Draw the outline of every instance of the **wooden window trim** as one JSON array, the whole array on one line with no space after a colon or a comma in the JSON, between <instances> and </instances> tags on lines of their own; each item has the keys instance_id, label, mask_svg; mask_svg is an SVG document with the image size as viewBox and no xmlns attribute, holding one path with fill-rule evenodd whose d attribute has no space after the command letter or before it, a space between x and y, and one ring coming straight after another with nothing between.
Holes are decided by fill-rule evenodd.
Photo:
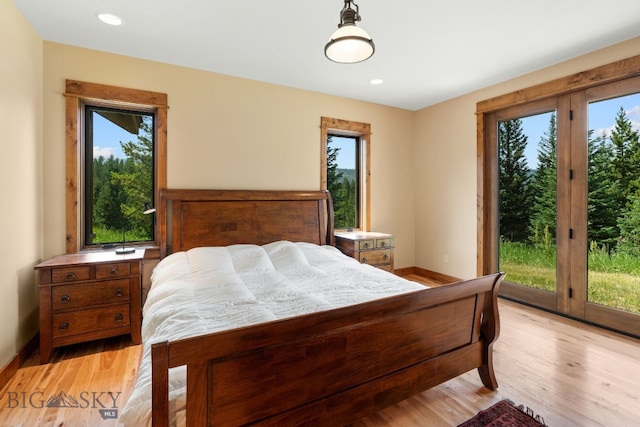
<instances>
[{"instance_id":1,"label":"wooden window trim","mask_svg":"<svg viewBox=\"0 0 640 427\"><path fill-rule=\"evenodd\" d=\"M107 105L118 107L136 108L146 111L154 112L156 116L155 153L155 190L154 199L157 204L160 200L160 189L167 186L167 122L168 98L166 94L154 92L72 80L66 80L65 97L66 132L66 253L74 253L83 250L80 237L80 189L79 180L81 176L80 165L81 148L79 144L82 120L80 118L82 104L87 103ZM159 234L159 221L155 221L154 235L156 240L150 244L156 245ZM162 206L155 206L159 211Z\"/></svg>"},{"instance_id":2,"label":"wooden window trim","mask_svg":"<svg viewBox=\"0 0 640 427\"><path fill-rule=\"evenodd\" d=\"M321 189L327 189L327 158L326 154L327 146L327 138L329 134L343 135L348 136L357 136L364 142L361 157L361 165L365 169L361 173L363 199L361 202L360 217L361 223L360 229L364 231L369 231L370 221L370 157L371 135L370 124L325 117L321 117Z\"/></svg>"},{"instance_id":3,"label":"wooden window trim","mask_svg":"<svg viewBox=\"0 0 640 427\"><path fill-rule=\"evenodd\" d=\"M497 177L492 176L497 173L495 155L490 146L491 137L495 137L495 130L486 124L495 121L495 114L499 110L553 97L568 95L573 92L590 89L599 86L629 79L640 76L640 55L591 69L486 100L478 102L476 106L477 126L477 274L481 275L494 271L497 267L497 260L493 250L497 236L497 198L498 186Z\"/></svg>"},{"instance_id":4,"label":"wooden window trim","mask_svg":"<svg viewBox=\"0 0 640 427\"><path fill-rule=\"evenodd\" d=\"M587 89L616 81L623 80L640 75L640 55L633 57L550 81L483 101L477 102L476 113L480 115L501 109L538 100Z\"/></svg>"}]
</instances>

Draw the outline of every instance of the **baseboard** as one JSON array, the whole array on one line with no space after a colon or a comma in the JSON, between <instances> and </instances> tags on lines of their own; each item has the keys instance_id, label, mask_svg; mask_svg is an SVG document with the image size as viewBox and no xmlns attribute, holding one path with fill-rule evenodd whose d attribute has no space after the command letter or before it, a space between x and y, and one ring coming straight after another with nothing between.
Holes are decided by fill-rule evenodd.
<instances>
[{"instance_id":1,"label":"baseboard","mask_svg":"<svg viewBox=\"0 0 640 427\"><path fill-rule=\"evenodd\" d=\"M452 283L457 282L462 280L462 279L429 270L422 268L413 266L415 267L410 267L393 270L396 275L403 276L413 274L418 275L443 284L448 283Z\"/></svg>"},{"instance_id":2,"label":"baseboard","mask_svg":"<svg viewBox=\"0 0 640 427\"><path fill-rule=\"evenodd\" d=\"M415 270L416 270L416 267L405 267L407 268L395 269L394 269L393 273L399 276L403 276L413 274L417 274Z\"/></svg>"},{"instance_id":3,"label":"baseboard","mask_svg":"<svg viewBox=\"0 0 640 427\"><path fill-rule=\"evenodd\" d=\"M5 366L0 369L0 390L2 390L9 382L23 364L39 346L39 331L16 355L13 359L8 362Z\"/></svg>"}]
</instances>

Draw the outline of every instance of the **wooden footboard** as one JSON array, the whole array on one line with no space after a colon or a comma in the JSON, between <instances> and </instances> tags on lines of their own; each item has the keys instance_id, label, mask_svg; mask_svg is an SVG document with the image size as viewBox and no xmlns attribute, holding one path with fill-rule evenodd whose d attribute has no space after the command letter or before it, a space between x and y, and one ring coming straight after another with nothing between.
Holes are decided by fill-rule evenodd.
<instances>
[{"instance_id":1,"label":"wooden footboard","mask_svg":"<svg viewBox=\"0 0 640 427\"><path fill-rule=\"evenodd\" d=\"M153 427L168 426L169 414L168 387L168 370L172 367L187 365L187 426L290 425L339 425L355 420L477 367L483 384L490 389L498 388L492 364L492 346L499 334L497 293L504 274L498 273L466 281L338 309L182 340L154 344L152 348L153 400Z\"/></svg>"}]
</instances>

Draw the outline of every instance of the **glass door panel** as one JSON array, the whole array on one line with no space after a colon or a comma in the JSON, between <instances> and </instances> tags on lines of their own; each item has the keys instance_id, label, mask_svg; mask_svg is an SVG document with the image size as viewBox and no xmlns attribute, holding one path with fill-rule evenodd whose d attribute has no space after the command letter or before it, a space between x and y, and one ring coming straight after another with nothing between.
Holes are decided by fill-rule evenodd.
<instances>
[{"instance_id":1,"label":"glass door panel","mask_svg":"<svg viewBox=\"0 0 640 427\"><path fill-rule=\"evenodd\" d=\"M501 296L550 310L636 336L640 336L640 77L635 77L549 98L511 106L486 115L483 129L484 147L491 155L483 159L491 175L485 175L487 190L482 193L491 199L491 221L483 224L483 240L492 249L482 261L484 269L492 270L497 267L508 274L500 291Z\"/></svg>"},{"instance_id":2,"label":"glass door panel","mask_svg":"<svg viewBox=\"0 0 640 427\"><path fill-rule=\"evenodd\" d=\"M507 286L506 295L542 306L555 305L556 279L557 141L556 111L552 111L498 122L499 242L499 268L507 273L507 281L515 286ZM540 299L546 299L550 303L542 304Z\"/></svg>"},{"instance_id":3,"label":"glass door panel","mask_svg":"<svg viewBox=\"0 0 640 427\"><path fill-rule=\"evenodd\" d=\"M639 140L640 118L640 93L589 103L588 108L588 249L587 302L628 313L640 313L640 144Z\"/></svg>"}]
</instances>

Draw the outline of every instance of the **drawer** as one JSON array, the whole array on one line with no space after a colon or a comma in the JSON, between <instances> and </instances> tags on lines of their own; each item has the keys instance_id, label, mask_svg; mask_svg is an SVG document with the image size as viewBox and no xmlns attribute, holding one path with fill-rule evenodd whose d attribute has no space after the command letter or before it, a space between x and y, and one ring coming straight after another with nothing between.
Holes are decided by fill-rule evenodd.
<instances>
[{"instance_id":1,"label":"drawer","mask_svg":"<svg viewBox=\"0 0 640 427\"><path fill-rule=\"evenodd\" d=\"M56 268L52 269L52 283L58 283L73 282L89 280L90 278L90 266L78 266L74 267L66 267Z\"/></svg>"},{"instance_id":2,"label":"drawer","mask_svg":"<svg viewBox=\"0 0 640 427\"><path fill-rule=\"evenodd\" d=\"M375 243L375 247L378 248L388 248L393 246L393 242L391 238L385 238L383 239L376 239Z\"/></svg>"},{"instance_id":3,"label":"drawer","mask_svg":"<svg viewBox=\"0 0 640 427\"><path fill-rule=\"evenodd\" d=\"M373 265L386 264L391 262L391 248L386 250L375 250L363 252L358 253L358 258L361 263Z\"/></svg>"},{"instance_id":4,"label":"drawer","mask_svg":"<svg viewBox=\"0 0 640 427\"><path fill-rule=\"evenodd\" d=\"M130 295L129 278L116 280L78 284L53 286L51 296L52 299L51 304L54 311L79 307L83 307L121 302L125 303L129 302Z\"/></svg>"},{"instance_id":5,"label":"drawer","mask_svg":"<svg viewBox=\"0 0 640 427\"><path fill-rule=\"evenodd\" d=\"M108 329L116 328L130 325L130 308L129 304L119 305L74 311L55 314L52 317L52 335L53 339Z\"/></svg>"},{"instance_id":6,"label":"drawer","mask_svg":"<svg viewBox=\"0 0 640 427\"><path fill-rule=\"evenodd\" d=\"M357 241L358 250L365 250L374 249L376 246L375 239L370 239L366 240L361 240Z\"/></svg>"},{"instance_id":7,"label":"drawer","mask_svg":"<svg viewBox=\"0 0 640 427\"><path fill-rule=\"evenodd\" d=\"M379 239L371 239L361 240L357 241L359 251L360 250L365 250L385 248L392 247L393 245L392 238L381 238Z\"/></svg>"},{"instance_id":8,"label":"drawer","mask_svg":"<svg viewBox=\"0 0 640 427\"><path fill-rule=\"evenodd\" d=\"M104 279L122 277L126 277L130 275L130 263L126 262L119 263L99 264L95 265L96 271L96 280Z\"/></svg>"}]
</instances>

